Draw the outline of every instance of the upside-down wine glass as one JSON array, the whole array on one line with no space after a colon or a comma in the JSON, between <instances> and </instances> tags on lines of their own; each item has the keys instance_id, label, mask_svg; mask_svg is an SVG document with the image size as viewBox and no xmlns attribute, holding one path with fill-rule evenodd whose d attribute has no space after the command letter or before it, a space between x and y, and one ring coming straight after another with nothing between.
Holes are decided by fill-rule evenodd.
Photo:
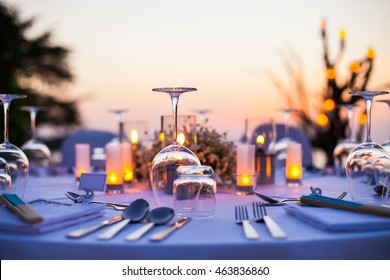
<instances>
[{"instance_id":1,"label":"upside-down wine glass","mask_svg":"<svg viewBox=\"0 0 390 280\"><path fill-rule=\"evenodd\" d=\"M357 146L348 156L346 164L346 172L352 200L367 203L377 203L384 204L388 197L390 185L390 157L382 147L371 140L371 114L373 98L378 95L387 94L389 92L381 91L361 91L357 92L351 92L350 95L359 96L363 97L366 103L367 117L367 137L366 141Z\"/></svg>"},{"instance_id":2,"label":"upside-down wine glass","mask_svg":"<svg viewBox=\"0 0 390 280\"><path fill-rule=\"evenodd\" d=\"M51 154L50 150L45 143L44 143L36 137L36 117L38 112L46 109L46 107L34 106L24 106L20 108L25 111L29 112L30 117L31 129L31 139L29 140L21 146L22 151L24 152L27 157L29 161L30 169L29 174L41 175L46 173L50 163L50 158Z\"/></svg>"},{"instance_id":3,"label":"upside-down wine glass","mask_svg":"<svg viewBox=\"0 0 390 280\"><path fill-rule=\"evenodd\" d=\"M336 174L340 176L345 176L346 172L345 167L347 158L354 148L360 144L353 136L352 130L354 108L357 106L353 104L343 104L338 106L339 108L347 110L347 133L346 138L338 142L333 152L333 156L334 160Z\"/></svg>"},{"instance_id":4,"label":"upside-down wine glass","mask_svg":"<svg viewBox=\"0 0 390 280\"><path fill-rule=\"evenodd\" d=\"M289 133L290 121L291 113L295 112L299 112L298 111L297 109L289 108L286 108L282 109L284 112L285 125L285 129L284 136L278 140L275 144L274 149L276 159L276 163L277 167L285 167L286 155L287 145L290 143L297 143L290 137Z\"/></svg>"},{"instance_id":5,"label":"upside-down wine glass","mask_svg":"<svg viewBox=\"0 0 390 280\"><path fill-rule=\"evenodd\" d=\"M388 134L389 139L382 144L381 145L386 151L390 156L390 100L379 100L376 102L380 102L385 103L388 105L389 119L388 117L389 132L389 136Z\"/></svg>"},{"instance_id":6,"label":"upside-down wine glass","mask_svg":"<svg viewBox=\"0 0 390 280\"><path fill-rule=\"evenodd\" d=\"M166 206L173 207L173 184L176 174L176 170L178 166L187 165L200 165L200 161L197 157L191 150L184 146L179 145L177 141L177 114L179 97L183 92L197 91L197 88L171 87L166 88L155 88L151 91L160 92L164 92L169 94L171 99L174 126L173 129L173 143L162 149L154 158L151 164L150 171L150 177L153 193L158 206Z\"/></svg>"},{"instance_id":7,"label":"upside-down wine glass","mask_svg":"<svg viewBox=\"0 0 390 280\"><path fill-rule=\"evenodd\" d=\"M9 108L12 100L20 98L26 98L26 95L6 94L0 94L0 99L3 103L4 115L4 142L0 146L0 166L1 182L2 192L6 192L16 194L23 199L27 182L29 169L29 163L27 158L23 151L14 145L9 142L8 135L8 124ZM11 179L11 184L6 190L2 189L7 185L7 176L3 174L7 174Z\"/></svg>"}]
</instances>

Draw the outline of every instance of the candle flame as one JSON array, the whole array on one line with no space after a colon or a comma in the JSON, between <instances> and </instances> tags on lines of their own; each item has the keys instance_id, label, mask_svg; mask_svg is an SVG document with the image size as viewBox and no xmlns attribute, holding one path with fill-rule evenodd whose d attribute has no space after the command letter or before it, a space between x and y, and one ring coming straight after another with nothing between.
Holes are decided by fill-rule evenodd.
<instances>
[{"instance_id":1,"label":"candle flame","mask_svg":"<svg viewBox=\"0 0 390 280\"><path fill-rule=\"evenodd\" d=\"M112 173L111 172L107 178L108 180L109 185L110 183L113 184L117 183L119 182L119 178L117 174L113 172Z\"/></svg>"},{"instance_id":2,"label":"candle flame","mask_svg":"<svg viewBox=\"0 0 390 280\"><path fill-rule=\"evenodd\" d=\"M138 131L136 129L132 129L130 133L130 140L132 144L137 144L138 142Z\"/></svg>"},{"instance_id":3,"label":"candle flame","mask_svg":"<svg viewBox=\"0 0 390 280\"><path fill-rule=\"evenodd\" d=\"M365 125L367 121L367 115L364 113L360 113L358 116L358 123L362 125Z\"/></svg>"},{"instance_id":4,"label":"candle flame","mask_svg":"<svg viewBox=\"0 0 390 280\"><path fill-rule=\"evenodd\" d=\"M164 142L165 136L164 132L160 132L159 136L160 142Z\"/></svg>"},{"instance_id":5,"label":"candle flame","mask_svg":"<svg viewBox=\"0 0 390 280\"><path fill-rule=\"evenodd\" d=\"M132 181L133 179L133 174L132 170L128 170L124 171L124 180L127 181Z\"/></svg>"},{"instance_id":6,"label":"candle flame","mask_svg":"<svg viewBox=\"0 0 390 280\"><path fill-rule=\"evenodd\" d=\"M256 139L256 143L260 146L264 144L265 143L265 139L263 135L258 135Z\"/></svg>"},{"instance_id":7,"label":"candle flame","mask_svg":"<svg viewBox=\"0 0 390 280\"><path fill-rule=\"evenodd\" d=\"M291 167L289 174L290 175L289 178L292 179L300 179L301 177L301 168L298 166L295 166Z\"/></svg>"},{"instance_id":8,"label":"candle flame","mask_svg":"<svg viewBox=\"0 0 390 280\"><path fill-rule=\"evenodd\" d=\"M185 137L184 133L180 132L177 137L177 140L178 144L182 146L183 145L185 141Z\"/></svg>"}]
</instances>

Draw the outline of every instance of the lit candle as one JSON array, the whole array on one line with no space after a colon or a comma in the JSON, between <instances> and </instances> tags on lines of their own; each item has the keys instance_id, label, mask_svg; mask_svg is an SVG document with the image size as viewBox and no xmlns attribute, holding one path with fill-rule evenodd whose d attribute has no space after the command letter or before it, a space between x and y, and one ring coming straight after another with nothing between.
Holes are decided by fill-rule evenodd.
<instances>
[{"instance_id":1,"label":"lit candle","mask_svg":"<svg viewBox=\"0 0 390 280\"><path fill-rule=\"evenodd\" d=\"M133 178L133 171L132 152L132 146L130 143L124 142L125 143L121 143L122 163L123 177L124 183L128 183L132 182Z\"/></svg>"},{"instance_id":2,"label":"lit candle","mask_svg":"<svg viewBox=\"0 0 390 280\"><path fill-rule=\"evenodd\" d=\"M298 143L290 143L287 145L286 156L286 179L287 185L293 186L297 186L301 185L302 173L302 145Z\"/></svg>"},{"instance_id":3,"label":"lit candle","mask_svg":"<svg viewBox=\"0 0 390 280\"><path fill-rule=\"evenodd\" d=\"M184 133L180 132L181 133L178 133L177 139L177 143L182 146L184 145L185 141L185 137Z\"/></svg>"},{"instance_id":4,"label":"lit candle","mask_svg":"<svg viewBox=\"0 0 390 280\"><path fill-rule=\"evenodd\" d=\"M106 163L107 185L106 190L110 193L123 193L123 180L122 157L122 146L118 143L114 143L110 142L105 146L106 152Z\"/></svg>"},{"instance_id":5,"label":"lit candle","mask_svg":"<svg viewBox=\"0 0 390 280\"><path fill-rule=\"evenodd\" d=\"M138 142L138 131L136 129L132 129L130 133L130 140L132 144L137 144Z\"/></svg>"},{"instance_id":6,"label":"lit candle","mask_svg":"<svg viewBox=\"0 0 390 280\"><path fill-rule=\"evenodd\" d=\"M237 145L236 156L236 171L237 175L236 180L236 193L242 195L250 194L253 193L254 189L256 175L255 170L255 145Z\"/></svg>"},{"instance_id":7,"label":"lit candle","mask_svg":"<svg viewBox=\"0 0 390 280\"><path fill-rule=\"evenodd\" d=\"M79 179L82 173L89 173L90 171L90 145L85 143L81 144L82 143L79 143L75 144L75 175L77 180Z\"/></svg>"}]
</instances>

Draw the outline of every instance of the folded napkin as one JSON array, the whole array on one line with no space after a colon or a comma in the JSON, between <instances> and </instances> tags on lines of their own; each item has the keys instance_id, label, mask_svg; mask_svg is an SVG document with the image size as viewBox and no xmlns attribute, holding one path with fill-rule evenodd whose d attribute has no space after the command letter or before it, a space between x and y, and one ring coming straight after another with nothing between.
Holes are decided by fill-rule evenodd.
<instances>
[{"instance_id":1,"label":"folded napkin","mask_svg":"<svg viewBox=\"0 0 390 280\"><path fill-rule=\"evenodd\" d=\"M71 204L63 203L41 199L38 199L28 203L37 213L43 217L43 222L36 224L28 224L24 222L8 209L4 207L0 207L0 231L5 231L18 233L34 234L48 232L84 222L104 215L103 214L104 205L92 204Z\"/></svg>"},{"instance_id":2,"label":"folded napkin","mask_svg":"<svg viewBox=\"0 0 390 280\"><path fill-rule=\"evenodd\" d=\"M286 212L306 222L325 230L332 231L359 231L382 230L390 229L390 218L383 217L335 209L322 207L302 206L295 204L288 204L283 207Z\"/></svg>"}]
</instances>

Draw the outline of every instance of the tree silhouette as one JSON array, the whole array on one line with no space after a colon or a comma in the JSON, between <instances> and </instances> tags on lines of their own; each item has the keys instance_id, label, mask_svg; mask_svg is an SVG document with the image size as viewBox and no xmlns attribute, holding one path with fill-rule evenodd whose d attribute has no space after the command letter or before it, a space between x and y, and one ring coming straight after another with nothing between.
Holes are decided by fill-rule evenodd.
<instances>
[{"instance_id":1,"label":"tree silhouette","mask_svg":"<svg viewBox=\"0 0 390 280\"><path fill-rule=\"evenodd\" d=\"M327 165L331 167L334 163L333 156L333 151L339 140L346 137L347 119L340 118L340 107L337 105L350 104L354 104L360 99L357 97L352 97L347 94L352 91L366 91L372 72L375 53L372 47L368 49L366 54L363 58L351 62L349 66L349 74L343 79L338 78L338 69L340 62L345 50L345 44L346 34L345 30L341 29L339 35L340 43L338 51L334 59L331 59L329 53L327 31L327 23L324 19L321 23L321 37L323 45L323 51L324 71L326 83L323 91L311 92L307 89L304 78L303 64L295 52L291 52L287 55L282 57L282 61L287 73L289 80L289 84L284 84L277 75L270 73L269 75L275 86L283 95L289 107L295 108L300 111L299 117L304 131L308 137L313 147L318 148L324 151L327 157ZM363 126L360 126L357 138L361 137Z\"/></svg>"},{"instance_id":2,"label":"tree silhouette","mask_svg":"<svg viewBox=\"0 0 390 280\"><path fill-rule=\"evenodd\" d=\"M61 88L64 84L72 82L74 78L68 64L68 56L70 52L67 48L53 44L51 40L52 34L47 32L34 36L30 36L29 32L35 23L34 19L21 20L19 9L7 6L0 1L0 93L4 94L8 93L28 95L26 99L20 99L12 103L10 113L10 141L19 146L29 137L29 122L27 113L21 113L19 106L30 105L47 106L47 110L38 114L37 122L40 124L44 123L56 126L70 127L80 124L80 118L77 106L77 100L65 100ZM0 122L0 129L3 130L3 121Z\"/></svg>"}]
</instances>

